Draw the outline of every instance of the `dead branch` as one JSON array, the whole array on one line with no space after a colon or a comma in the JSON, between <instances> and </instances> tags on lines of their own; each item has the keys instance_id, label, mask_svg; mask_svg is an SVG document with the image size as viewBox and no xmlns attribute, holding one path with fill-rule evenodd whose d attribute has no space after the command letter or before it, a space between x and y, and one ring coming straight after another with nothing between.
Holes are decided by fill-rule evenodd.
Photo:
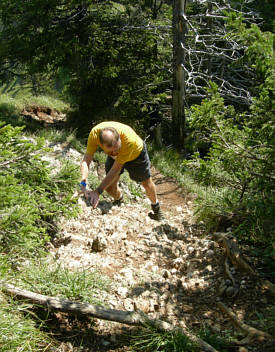
<instances>
[{"instance_id":1,"label":"dead branch","mask_svg":"<svg viewBox=\"0 0 275 352\"><path fill-rule=\"evenodd\" d=\"M106 309L102 307L86 303L77 302L44 295L25 290L0 281L1 286L3 291L17 298L21 298L32 301L33 303L45 306L50 310L56 310L64 312L71 313L78 315L89 315L95 318L111 321L133 326L146 326L150 325L160 331L179 332L189 337L191 341L192 341L201 347L203 351L212 352L218 352L218 351L201 339L194 335L190 332L179 327L176 327L171 324L161 320L149 318L146 314L141 311L123 311L111 309Z\"/></svg>"},{"instance_id":2,"label":"dead branch","mask_svg":"<svg viewBox=\"0 0 275 352\"><path fill-rule=\"evenodd\" d=\"M254 277L256 277L259 282L261 282L262 288L263 289L268 290L272 296L275 296L275 285L269 281L267 280L263 280L257 272L253 270L251 266L247 263L241 254L238 246L236 242L228 238L223 234L216 234L217 239L222 245L225 249L226 255L231 261L233 265L235 268L240 270L246 272Z\"/></svg>"},{"instance_id":3,"label":"dead branch","mask_svg":"<svg viewBox=\"0 0 275 352\"><path fill-rule=\"evenodd\" d=\"M245 344L250 342L254 339L261 341L265 339L274 339L272 336L267 333L252 327L240 321L233 312L228 309L222 302L217 302L218 306L221 310L224 313L231 319L233 323L240 331L246 335L244 339L239 342L241 344Z\"/></svg>"},{"instance_id":4,"label":"dead branch","mask_svg":"<svg viewBox=\"0 0 275 352\"><path fill-rule=\"evenodd\" d=\"M226 256L230 259L234 267L242 271L248 272L250 274L255 275L255 272L244 259L241 254L239 249L237 243L223 236L222 241L222 243L224 247L226 252Z\"/></svg>"},{"instance_id":5,"label":"dead branch","mask_svg":"<svg viewBox=\"0 0 275 352\"><path fill-rule=\"evenodd\" d=\"M228 261L228 257L225 258L225 264L224 262L225 268L225 270L226 274L231 281L234 287L236 287L236 284L234 279L231 273L230 273Z\"/></svg>"}]
</instances>

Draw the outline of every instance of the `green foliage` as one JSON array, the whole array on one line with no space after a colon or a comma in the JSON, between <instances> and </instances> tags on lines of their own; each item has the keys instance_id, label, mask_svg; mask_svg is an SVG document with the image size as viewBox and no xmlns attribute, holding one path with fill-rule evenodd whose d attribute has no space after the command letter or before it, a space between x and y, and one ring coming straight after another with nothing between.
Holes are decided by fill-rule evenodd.
<instances>
[{"instance_id":1,"label":"green foliage","mask_svg":"<svg viewBox=\"0 0 275 352\"><path fill-rule=\"evenodd\" d=\"M171 7L162 3L157 6L153 3L124 1L120 4L113 2L87 2L80 4L72 0L66 2L66 7L62 0L26 2L3 1L0 6L0 18L3 24L0 33L0 73L6 82L7 72L22 71L22 75L36 78L41 73L47 78L55 76L57 89L62 91L70 97L74 110L68 118L73 128L79 128L82 136L86 136L94 122L105 119L121 119L133 124L136 119L144 122L146 112L151 111L155 101L154 97L158 97L169 84L171 53L170 47L169 34L162 34L164 39L159 41L158 25L165 25L171 21ZM39 79L33 87L39 92Z\"/></svg>"},{"instance_id":2,"label":"green foliage","mask_svg":"<svg viewBox=\"0 0 275 352\"><path fill-rule=\"evenodd\" d=\"M42 155L46 150L43 146L44 141L40 139L35 140L22 137L22 128L1 124L0 129L0 195L1 200L0 211L0 244L2 248L6 253L10 252L19 254L32 255L40 249L49 239L49 235L56 231L55 220L62 215L70 215L73 211L72 205L69 201L78 176L74 166L70 165L65 165L56 174L52 175L46 161L42 160Z\"/></svg>"},{"instance_id":3,"label":"green foliage","mask_svg":"<svg viewBox=\"0 0 275 352\"><path fill-rule=\"evenodd\" d=\"M130 341L131 351L140 351L149 352L153 351L172 352L192 352L199 351L198 347L188 339L188 337L180 333L161 333L157 331L149 327L136 331L130 335Z\"/></svg>"},{"instance_id":4,"label":"green foliage","mask_svg":"<svg viewBox=\"0 0 275 352\"><path fill-rule=\"evenodd\" d=\"M29 90L22 85L15 83L10 89L6 89L8 85L4 84L0 89L0 92L3 91L7 92L0 94L0 122L2 121L7 124L14 126L25 126L29 131L36 132L41 126L32 119L28 119L21 114L24 108L28 106L39 106L51 108L63 113L69 112L70 108L69 104L59 99L50 96L40 95L34 97Z\"/></svg>"},{"instance_id":5,"label":"green foliage","mask_svg":"<svg viewBox=\"0 0 275 352\"><path fill-rule=\"evenodd\" d=\"M234 342L230 334L223 334L223 336L218 335L207 328L205 328L200 331L199 336L206 342L212 346L220 352L225 352L230 351L233 342Z\"/></svg>"},{"instance_id":6,"label":"green foliage","mask_svg":"<svg viewBox=\"0 0 275 352\"><path fill-rule=\"evenodd\" d=\"M198 149L204 142L207 146L205 158L201 158L199 153L195 152L192 159L183 163L195 171L193 175L198 182L206 187L213 187L221 190L218 194L217 201L212 204L205 199L199 206L198 214L200 218L218 219L222 217L233 223L237 234L242 238L261 243L272 243L272 237L266 235L272 231L272 215L275 207L273 198L274 186L273 166L274 154L272 143L274 139L274 128L271 121L269 112L264 105L269 106L271 102L266 97L266 86L262 91L260 98L255 100L251 108L252 114L236 114L233 108L224 106L223 99L218 96L215 86L210 99L204 99L201 105L193 106L189 123L193 130L192 136ZM259 114L265 110L267 115Z\"/></svg>"},{"instance_id":7,"label":"green foliage","mask_svg":"<svg viewBox=\"0 0 275 352\"><path fill-rule=\"evenodd\" d=\"M273 2L269 0L264 0L260 1L254 0L252 4L252 6L258 10L263 20L261 23L261 29L264 31L269 31L274 33L275 29L275 19L274 21L275 6L274 2Z\"/></svg>"},{"instance_id":8,"label":"green foliage","mask_svg":"<svg viewBox=\"0 0 275 352\"><path fill-rule=\"evenodd\" d=\"M201 105L193 105L188 120L188 126L191 132L187 139L187 150L192 153L192 158L183 163L187 171L192 169L194 179L205 188L207 196L198 196L198 219L204 220L210 229L225 228L233 225L235 233L240 239L256 243L261 246L271 246L274 241L274 226L273 215L275 210L274 197L274 137L274 107L273 103L274 89L274 75L272 71L272 33L262 33L256 25L252 25L248 28L243 24L242 20L231 15L228 19L227 25L232 29L231 35L240 42L246 42L247 48L241 60L248 62L254 71L255 83L250 111L239 113L231 106L225 104L223 99L219 96L217 86L210 83L209 98L203 100Z\"/></svg>"},{"instance_id":9,"label":"green foliage","mask_svg":"<svg viewBox=\"0 0 275 352\"><path fill-rule=\"evenodd\" d=\"M191 342L187 336L180 333L159 332L148 326L148 327L137 330L133 332L129 337L131 349L132 351L157 352L195 352L201 350L195 343ZM225 352L229 351L229 347L232 340L231 336L229 334L224 336L219 336L215 334L208 329L205 328L198 333L197 335L210 345L216 349L221 352Z\"/></svg>"},{"instance_id":10,"label":"green foliage","mask_svg":"<svg viewBox=\"0 0 275 352\"><path fill-rule=\"evenodd\" d=\"M22 126L24 123L23 119L19 117L20 111L22 110L23 106L19 101L14 99L11 95L5 94L0 94L0 122L3 121L16 124L17 126L20 125Z\"/></svg>"},{"instance_id":11,"label":"green foliage","mask_svg":"<svg viewBox=\"0 0 275 352\"><path fill-rule=\"evenodd\" d=\"M192 176L185 172L185 168L182 162L182 156L172 148L168 149L164 147L165 148L157 148L150 144L147 144L148 150L152 164L163 174L166 176L176 179L178 183L181 187L184 192L189 193L200 193L201 189L195 183Z\"/></svg>"},{"instance_id":12,"label":"green foliage","mask_svg":"<svg viewBox=\"0 0 275 352\"><path fill-rule=\"evenodd\" d=\"M233 27L234 29L230 34L231 37L236 40L240 43L244 43L247 47L239 62L248 64L254 72L255 76L254 79L257 87L264 83L268 75L270 75L270 71L272 66L271 62L273 58L273 40L274 35L269 32L262 32L256 24L252 24L250 27L246 27L243 22L239 19L235 20L229 21L229 26Z\"/></svg>"},{"instance_id":13,"label":"green foliage","mask_svg":"<svg viewBox=\"0 0 275 352\"><path fill-rule=\"evenodd\" d=\"M274 336L275 330L275 305L270 305L266 307L262 313L261 313L256 310L255 311L255 321L254 319L253 323L255 322L259 327L265 331L267 331L270 335Z\"/></svg>"}]
</instances>

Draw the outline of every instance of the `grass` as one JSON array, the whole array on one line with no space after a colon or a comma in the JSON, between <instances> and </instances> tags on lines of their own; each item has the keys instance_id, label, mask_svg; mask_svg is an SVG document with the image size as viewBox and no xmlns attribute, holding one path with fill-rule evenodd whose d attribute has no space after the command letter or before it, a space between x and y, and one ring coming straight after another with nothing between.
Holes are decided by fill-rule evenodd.
<instances>
[{"instance_id":1,"label":"grass","mask_svg":"<svg viewBox=\"0 0 275 352\"><path fill-rule=\"evenodd\" d=\"M4 102L14 105L22 109L25 105L35 105L44 106L52 108L61 112L67 111L70 107L70 105L62 100L53 96L41 94L34 96L32 86L28 83L20 82L19 78L3 84L0 88L0 106Z\"/></svg>"},{"instance_id":2,"label":"grass","mask_svg":"<svg viewBox=\"0 0 275 352\"><path fill-rule=\"evenodd\" d=\"M30 136L31 137L35 136L37 138L43 138L48 141L54 143L63 143L68 147L74 148L76 150L80 153L84 154L86 147L85 143L87 142L84 140L79 140L76 136L76 131L71 129L67 130L62 130L51 127L53 128L45 129L46 128L37 130L35 133L26 132L26 136Z\"/></svg>"},{"instance_id":3,"label":"grass","mask_svg":"<svg viewBox=\"0 0 275 352\"><path fill-rule=\"evenodd\" d=\"M57 296L61 298L95 304L103 305L103 302L99 298L102 291L108 290L110 284L109 280L96 271L91 271L83 268L73 271L57 263L50 256L39 260L27 261L18 267L17 271L11 275L7 275L6 279L12 282L15 286L38 293L50 296Z\"/></svg>"},{"instance_id":4,"label":"grass","mask_svg":"<svg viewBox=\"0 0 275 352\"><path fill-rule=\"evenodd\" d=\"M27 84L18 83L16 79L9 83L3 84L0 88L0 120L4 121L14 126L22 126L31 125L31 123L24 118L24 117L20 115L21 111L27 106L34 105L49 107L63 113L67 113L70 109L70 105L62 100L52 96L40 95L34 96L32 93L31 87Z\"/></svg>"},{"instance_id":5,"label":"grass","mask_svg":"<svg viewBox=\"0 0 275 352\"><path fill-rule=\"evenodd\" d=\"M126 336L130 342L131 351L136 352L198 352L202 349L193 342L185 335L181 333L163 332L156 331L154 328L148 326L148 327L133 330L132 333ZM233 340L230 334L219 336L208 329L205 328L198 332L198 336L210 345L216 349L221 352L228 352L230 349L230 344Z\"/></svg>"},{"instance_id":6,"label":"grass","mask_svg":"<svg viewBox=\"0 0 275 352\"><path fill-rule=\"evenodd\" d=\"M135 331L129 336L130 340L131 351L136 352L159 352L157 351L166 352L195 352L200 350L194 343L192 343L188 337L180 333L159 332L149 327L147 328L139 329Z\"/></svg>"},{"instance_id":7,"label":"grass","mask_svg":"<svg viewBox=\"0 0 275 352\"><path fill-rule=\"evenodd\" d=\"M150 159L153 165L164 175L175 179L179 184L184 191L190 194L197 194L206 191L200 187L196 184L191 176L183 166L183 160L181 156L175 151L171 149L161 148L156 148L152 145L148 144L148 152L150 156Z\"/></svg>"},{"instance_id":8,"label":"grass","mask_svg":"<svg viewBox=\"0 0 275 352\"><path fill-rule=\"evenodd\" d=\"M229 352L232 348L232 342L234 342L230 332L226 333L227 334L220 335L213 333L210 329L205 327L206 328L201 329L198 335L202 339L210 345L212 346L220 352ZM231 343L231 348L230 346Z\"/></svg>"},{"instance_id":9,"label":"grass","mask_svg":"<svg viewBox=\"0 0 275 352\"><path fill-rule=\"evenodd\" d=\"M15 302L9 301L11 302L0 302L0 340L1 352L10 352L14 351L27 352L37 352L49 350L56 345L53 339L48 336L48 334L44 333L41 329L43 322L40 322L39 326L33 318L32 314L28 312L27 306L19 305Z\"/></svg>"},{"instance_id":10,"label":"grass","mask_svg":"<svg viewBox=\"0 0 275 352\"><path fill-rule=\"evenodd\" d=\"M255 310L252 310L250 319L249 324L254 325L257 327L273 336L275 336L275 305L271 304L266 307L265 308L262 312L257 311L256 307L255 306Z\"/></svg>"},{"instance_id":11,"label":"grass","mask_svg":"<svg viewBox=\"0 0 275 352\"><path fill-rule=\"evenodd\" d=\"M69 104L63 102L55 98L42 95L35 97L31 95L24 95L17 97L13 97L8 94L0 94L0 112L5 111L8 113L20 112L25 106L31 105L35 105L44 106L52 108L61 112L66 112L70 108Z\"/></svg>"},{"instance_id":12,"label":"grass","mask_svg":"<svg viewBox=\"0 0 275 352\"><path fill-rule=\"evenodd\" d=\"M67 299L104 306L107 304L101 301L102 292L109 289L110 281L97 272L81 269L73 271L56 263L54 259L49 256L39 260L27 261L23 264L8 261L4 256L0 263L0 272L2 278L16 286L21 288L42 294ZM5 352L18 351L34 352L47 351L53 351L59 343L51 333L50 323L53 318L45 307L42 315L41 307L28 303L23 303L0 295L0 350ZM78 324L77 320L72 320L72 324L76 324L76 329Z\"/></svg>"},{"instance_id":13,"label":"grass","mask_svg":"<svg viewBox=\"0 0 275 352\"><path fill-rule=\"evenodd\" d=\"M42 331L43 330L44 322L38 319L34 319L33 313L29 309L31 305L25 303L21 303L0 293L0 348L1 352L11 352L15 351L30 352L34 351L36 352L45 351L56 345L55 341L49 335ZM17 271L17 264L16 259L10 260L1 253L0 260L0 276L2 280L6 281L15 275L15 273L19 274Z\"/></svg>"}]
</instances>

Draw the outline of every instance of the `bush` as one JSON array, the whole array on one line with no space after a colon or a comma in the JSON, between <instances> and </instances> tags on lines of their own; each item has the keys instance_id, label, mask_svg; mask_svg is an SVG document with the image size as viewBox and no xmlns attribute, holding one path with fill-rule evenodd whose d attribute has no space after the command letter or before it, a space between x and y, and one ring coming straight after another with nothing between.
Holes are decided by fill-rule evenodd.
<instances>
[{"instance_id":1,"label":"bush","mask_svg":"<svg viewBox=\"0 0 275 352\"><path fill-rule=\"evenodd\" d=\"M240 238L263 244L271 244L273 239L271 234L273 230L272 225L272 215L275 207L273 194L274 190L273 162L274 154L272 143L274 136L274 129L272 129L268 109L267 116L263 115L263 105L267 103L264 92L254 103L251 109L254 114L237 114L232 107L225 107L223 100L218 94L214 85L209 99L205 99L201 105L193 106L190 124L194 131L192 137L199 146L202 141L208 145L208 151L203 159L198 152L193 153L192 159L183 163L191 169L196 180L205 187L218 189L209 200L199 200L198 216L207 222L212 227L218 226L220 220L225 220L226 226L233 225L236 233ZM211 219L211 223L206 219Z\"/></svg>"},{"instance_id":2,"label":"bush","mask_svg":"<svg viewBox=\"0 0 275 352\"><path fill-rule=\"evenodd\" d=\"M12 252L18 254L32 255L36 252L49 240L49 236L56 231L56 227L55 222L59 215L69 215L73 210L70 200L75 183L77 182L78 174L69 164L64 167L53 176L47 162L42 160L42 156L46 151L43 139L31 139L23 138L21 134L24 127L13 127L9 125L0 124L0 197L1 201L0 208L0 245L6 254Z\"/></svg>"}]
</instances>

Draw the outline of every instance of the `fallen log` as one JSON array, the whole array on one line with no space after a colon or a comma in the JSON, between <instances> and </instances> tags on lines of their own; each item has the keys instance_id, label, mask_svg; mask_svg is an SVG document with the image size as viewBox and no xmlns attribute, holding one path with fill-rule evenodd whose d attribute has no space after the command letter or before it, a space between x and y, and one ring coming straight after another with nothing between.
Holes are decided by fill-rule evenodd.
<instances>
[{"instance_id":1,"label":"fallen log","mask_svg":"<svg viewBox=\"0 0 275 352\"><path fill-rule=\"evenodd\" d=\"M265 339L274 340L274 337L273 337L267 333L250 326L244 323L238 319L236 315L225 306L222 302L217 302L218 306L221 310L224 313L231 319L233 323L245 336L246 337L242 340L238 342L241 344L245 344L249 343L254 339L261 341Z\"/></svg>"},{"instance_id":2,"label":"fallen log","mask_svg":"<svg viewBox=\"0 0 275 352\"><path fill-rule=\"evenodd\" d=\"M182 328L173 326L173 325L162 320L149 318L146 314L141 311L123 311L112 309L108 309L95 305L86 303L76 302L65 299L43 295L19 288L1 281L2 290L10 295L27 300L29 300L36 304L45 306L50 310L56 310L64 312L71 313L78 315L89 315L95 318L116 322L132 326L150 326L160 331L173 332L178 332L184 334L192 341L201 347L203 351L210 352L219 352L207 343L187 330L183 330Z\"/></svg>"}]
</instances>

